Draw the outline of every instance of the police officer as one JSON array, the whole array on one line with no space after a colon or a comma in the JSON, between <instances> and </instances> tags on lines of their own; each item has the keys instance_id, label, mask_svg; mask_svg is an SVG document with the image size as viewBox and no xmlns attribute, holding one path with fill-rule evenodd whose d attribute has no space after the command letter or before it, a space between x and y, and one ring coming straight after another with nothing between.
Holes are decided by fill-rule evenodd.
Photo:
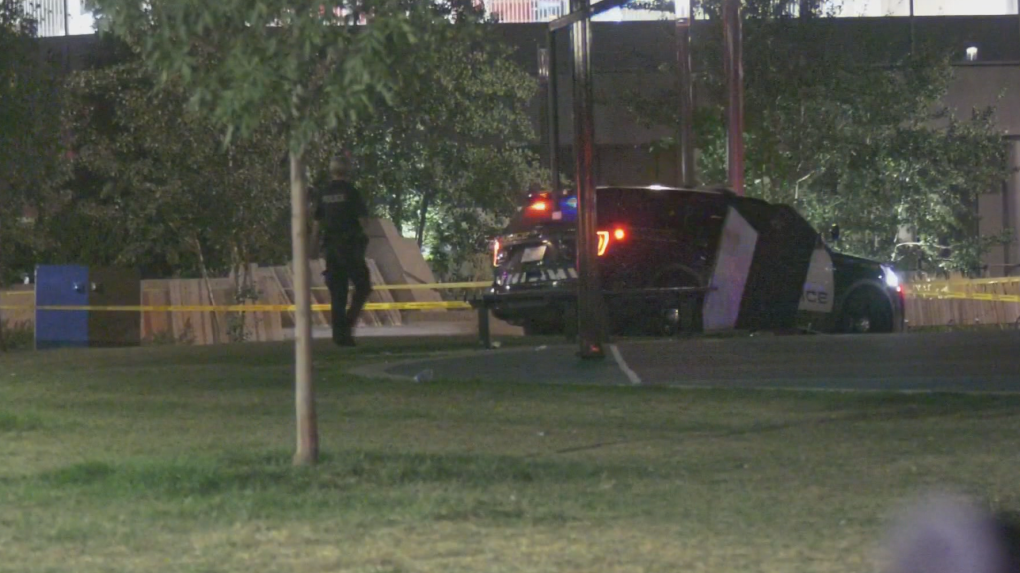
<instances>
[{"instance_id":1,"label":"police officer","mask_svg":"<svg viewBox=\"0 0 1020 573\"><path fill-rule=\"evenodd\" d=\"M330 180L326 186L313 192L314 223L313 228L313 249L321 244L326 264L325 277L331 296L333 341L340 346L354 346L352 330L372 290L369 272L365 259L368 239L359 219L368 216L368 209L360 193L347 177L349 162L345 157L335 157L329 162ZM347 304L350 281L354 284L354 292L349 310Z\"/></svg>"}]
</instances>

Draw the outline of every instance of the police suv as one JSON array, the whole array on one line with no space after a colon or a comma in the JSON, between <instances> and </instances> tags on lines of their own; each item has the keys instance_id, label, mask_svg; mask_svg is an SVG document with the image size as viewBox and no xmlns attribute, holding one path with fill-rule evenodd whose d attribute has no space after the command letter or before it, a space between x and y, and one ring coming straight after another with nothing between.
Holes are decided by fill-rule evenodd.
<instances>
[{"instance_id":1,"label":"police suv","mask_svg":"<svg viewBox=\"0 0 1020 573\"><path fill-rule=\"evenodd\" d=\"M899 278L892 268L877 262L834 252L804 218L791 207L741 196L722 188L683 189L653 186L645 187L600 187L595 192L599 280L611 333L668 334L680 331L771 330L805 329L826 332L897 332L904 326L904 300ZM524 327L527 334L548 334L569 331L576 325L576 248L577 199L574 195L543 192L529 195L503 234L493 241L494 282L483 297L496 317Z\"/></svg>"}]
</instances>

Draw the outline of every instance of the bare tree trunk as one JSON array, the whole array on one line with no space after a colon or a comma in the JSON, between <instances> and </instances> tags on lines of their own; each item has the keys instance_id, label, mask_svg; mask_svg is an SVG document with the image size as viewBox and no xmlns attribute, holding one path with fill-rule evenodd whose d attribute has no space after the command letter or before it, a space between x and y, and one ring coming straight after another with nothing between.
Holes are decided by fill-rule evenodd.
<instances>
[{"instance_id":1,"label":"bare tree trunk","mask_svg":"<svg viewBox=\"0 0 1020 573\"><path fill-rule=\"evenodd\" d=\"M390 204L391 208L389 209L390 218L397 229L402 232L404 220L403 192L398 192L395 197L392 198Z\"/></svg>"},{"instance_id":2,"label":"bare tree trunk","mask_svg":"<svg viewBox=\"0 0 1020 573\"><path fill-rule=\"evenodd\" d=\"M6 352L7 348L4 333L4 326L3 309L0 307L0 352ZM0 251L0 291L2 291L4 284L3 279L4 275L2 255L2 251ZM2 304L2 300L0 300L0 304Z\"/></svg>"},{"instance_id":3,"label":"bare tree trunk","mask_svg":"<svg viewBox=\"0 0 1020 573\"><path fill-rule=\"evenodd\" d=\"M304 150L291 152L290 159L294 293L296 306L295 319L295 391L297 434L297 450L293 458L294 465L303 466L316 464L318 460L319 445L312 373L312 349L310 271L308 257L308 196L305 177Z\"/></svg>"},{"instance_id":4,"label":"bare tree trunk","mask_svg":"<svg viewBox=\"0 0 1020 573\"><path fill-rule=\"evenodd\" d=\"M3 310L0 308L0 352L6 352L7 348L4 332L4 327ZM4 264L2 246L0 244L0 290L2 290L4 286ZM0 240L2 240L2 214L0 214Z\"/></svg>"},{"instance_id":5,"label":"bare tree trunk","mask_svg":"<svg viewBox=\"0 0 1020 573\"><path fill-rule=\"evenodd\" d=\"M427 214L433 194L429 191L423 192L423 195L419 211L419 217L416 228L416 239L419 249L423 246L424 234L427 221Z\"/></svg>"}]
</instances>

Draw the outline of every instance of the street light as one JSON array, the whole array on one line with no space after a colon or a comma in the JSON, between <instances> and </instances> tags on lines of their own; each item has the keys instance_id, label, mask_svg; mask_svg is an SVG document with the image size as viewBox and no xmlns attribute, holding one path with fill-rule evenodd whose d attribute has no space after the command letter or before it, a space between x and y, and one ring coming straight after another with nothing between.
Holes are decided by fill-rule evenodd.
<instances>
[{"instance_id":1,"label":"street light","mask_svg":"<svg viewBox=\"0 0 1020 573\"><path fill-rule=\"evenodd\" d=\"M679 123L677 137L677 155L679 187L693 187L695 183L695 163L693 125L693 88L690 43L691 35L692 11L691 0L673 0L676 18L676 43L678 70L679 111Z\"/></svg>"},{"instance_id":2,"label":"street light","mask_svg":"<svg viewBox=\"0 0 1020 573\"><path fill-rule=\"evenodd\" d=\"M591 53L590 0L571 0L571 13L586 15L571 26L571 37L573 45L573 65L574 91L573 95L576 167L575 171L578 211L576 238L578 282L577 287L577 308L579 355L582 359L603 359L605 355L603 346L606 338L605 309L598 273L596 210L596 192L594 176L594 128ZM610 3L601 2L599 7L608 8Z\"/></svg>"}]
</instances>

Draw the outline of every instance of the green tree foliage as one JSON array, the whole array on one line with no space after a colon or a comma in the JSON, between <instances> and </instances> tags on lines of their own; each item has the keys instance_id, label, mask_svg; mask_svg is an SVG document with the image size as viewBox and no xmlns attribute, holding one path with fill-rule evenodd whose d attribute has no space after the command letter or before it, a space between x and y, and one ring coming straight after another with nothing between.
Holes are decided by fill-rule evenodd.
<instances>
[{"instance_id":1,"label":"green tree foliage","mask_svg":"<svg viewBox=\"0 0 1020 573\"><path fill-rule=\"evenodd\" d=\"M45 59L36 37L37 23L24 12L24 3L19 0L0 0L0 285L16 270L27 271L34 248L32 229L21 221L26 209L39 204L39 196L52 179L59 177L61 138L59 117L60 109L54 65Z\"/></svg>"},{"instance_id":2,"label":"green tree foliage","mask_svg":"<svg viewBox=\"0 0 1020 573\"><path fill-rule=\"evenodd\" d=\"M508 49L478 34L437 46L426 56L409 61L400 73L421 76L412 89L397 90L390 105L381 106L375 115L340 132L335 144L320 148L320 156L337 146L349 149L358 161L357 177L362 188L373 198L381 214L412 234L429 253L435 272L456 277L459 268L478 254L487 251L487 241L511 213L521 192L540 179L536 156L525 147L534 137L527 108L536 91L535 81L510 59ZM320 157L315 164L322 166L326 157Z\"/></svg>"},{"instance_id":3,"label":"green tree foliage","mask_svg":"<svg viewBox=\"0 0 1020 573\"><path fill-rule=\"evenodd\" d=\"M287 197L285 191L286 135L272 116L255 132L224 147L220 125L188 108L183 90L174 81L158 86L130 49L105 35L93 69L73 74L67 85L67 131L75 135L74 177L44 215L49 261L138 265L154 275L197 275L203 260L210 270L221 271L245 262L278 263L285 260ZM322 183L328 158L338 148L350 149L358 160L357 178L379 213L416 235L430 253L436 272L453 275L474 255L487 252L486 242L514 208L517 195L537 178L536 159L523 145L533 136L526 108L535 91L534 80L510 60L506 49L477 33L443 46L400 73L421 75L415 82L394 92L392 103L309 146L309 161Z\"/></svg>"},{"instance_id":4,"label":"green tree foliage","mask_svg":"<svg viewBox=\"0 0 1020 573\"><path fill-rule=\"evenodd\" d=\"M977 271L982 253L1000 237L978 237L976 203L980 194L997 191L1007 172L1002 134L994 128L993 110L951 110L941 102L952 79L951 55L919 42L912 53L891 57L904 49L876 33L862 33L847 40L847 31L833 24L819 3L763 0L746 0L743 6L745 95L746 193L794 205L820 229L839 224L843 232L840 249L930 271ZM707 0L699 6L712 22L698 27L693 42L698 93L702 94L695 126L699 156L699 177L705 183L725 182L724 82L719 1ZM663 95L634 94L633 110L643 121L676 125L675 106L662 106ZM662 73L672 73L673 64L663 66Z\"/></svg>"},{"instance_id":5,"label":"green tree foliage","mask_svg":"<svg viewBox=\"0 0 1020 573\"><path fill-rule=\"evenodd\" d=\"M247 138L225 147L222 126L188 108L185 91L173 80L159 86L130 53L122 63L74 73L66 83L66 127L74 136L73 178L64 184L66 190L44 213L44 223L50 243L49 257L51 261L140 266L152 274L194 276L205 270L221 272L254 262L268 264L287 260L287 141L270 115Z\"/></svg>"},{"instance_id":6,"label":"green tree foliage","mask_svg":"<svg viewBox=\"0 0 1020 573\"><path fill-rule=\"evenodd\" d=\"M398 77L396 63L414 56L418 47L449 35L462 1L451 7L407 0L377 0L373 2L338 2L332 11L317 0L225 0L211 3L200 0L160 0L143 3L132 0L96 0L110 29L140 48L145 64L164 81L179 81L193 103L225 126L229 135L239 132L244 136L258 128L268 109L280 114L285 123L291 150L302 151L323 133L371 114L378 104L389 101L404 78Z\"/></svg>"},{"instance_id":7,"label":"green tree foliage","mask_svg":"<svg viewBox=\"0 0 1020 573\"><path fill-rule=\"evenodd\" d=\"M297 305L295 339L298 447L294 462L303 466L317 461L318 445L311 371L310 293L308 287L306 193L306 153L328 134L364 120L382 105L393 105L397 90L415 90L429 78L419 73L402 74L401 70L414 70L416 62L428 60L437 49L473 30L478 10L471 0L373 0L337 2L328 8L319 0L152 0L96 0L110 29L140 50L145 66L165 84L179 84L191 103L225 128L228 143L235 132L250 137L269 116L280 122L287 139L290 158L293 258L295 262L295 301Z\"/></svg>"},{"instance_id":8,"label":"green tree foliage","mask_svg":"<svg viewBox=\"0 0 1020 573\"><path fill-rule=\"evenodd\" d=\"M96 0L106 26L137 47L148 70L187 93L191 103L221 125L229 141L255 132L270 112L286 137L289 147L321 174L327 157L342 147L360 159L359 178L384 213L402 228L412 229L421 244L455 259L470 250L484 249L482 238L510 211L513 193L535 180L534 158L522 146L533 138L525 107L534 93L533 80L507 60L505 51L484 38L485 14L469 0L343 2L336 11L323 10L320 2L269 0L257 2L154 2L144 6L132 0Z\"/></svg>"}]
</instances>

